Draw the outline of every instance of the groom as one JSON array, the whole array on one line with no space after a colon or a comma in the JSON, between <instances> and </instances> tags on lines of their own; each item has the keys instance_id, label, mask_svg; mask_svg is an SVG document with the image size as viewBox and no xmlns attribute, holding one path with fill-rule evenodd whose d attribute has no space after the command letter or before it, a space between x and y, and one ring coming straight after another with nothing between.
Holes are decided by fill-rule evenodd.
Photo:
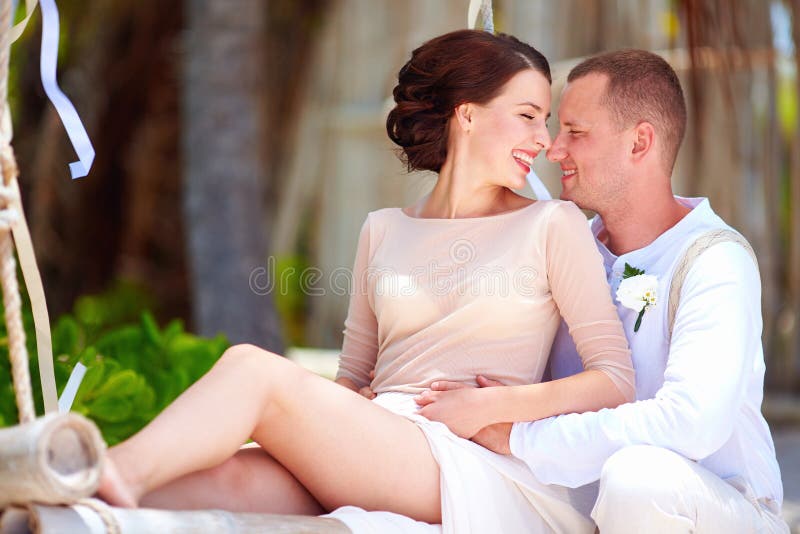
<instances>
[{"instance_id":1,"label":"groom","mask_svg":"<svg viewBox=\"0 0 800 534\"><path fill-rule=\"evenodd\" d=\"M769 429L760 411L765 367L762 349L761 287L757 265L739 234L715 232L731 228L711 210L708 199L674 197L671 188L671 174L685 128L686 112L682 90L674 70L659 56L644 51L630 50L599 55L585 61L570 71L559 109L560 131L547 156L562 167L562 198L599 214L591 222L614 298L629 265L657 278L656 301L643 312L617 305L630 344L636 375L637 402L598 412L565 415L528 423L494 425L483 430L472 439L490 449L522 459L542 482L577 488L599 480L599 492L591 514L601 532L789 532L781 518L782 484ZM563 325L552 350L553 379L583 370L570 337ZM687 268L676 270L686 251L703 234ZM668 295L677 270L686 274L674 297ZM673 324L669 308L675 308Z\"/></svg>"}]
</instances>

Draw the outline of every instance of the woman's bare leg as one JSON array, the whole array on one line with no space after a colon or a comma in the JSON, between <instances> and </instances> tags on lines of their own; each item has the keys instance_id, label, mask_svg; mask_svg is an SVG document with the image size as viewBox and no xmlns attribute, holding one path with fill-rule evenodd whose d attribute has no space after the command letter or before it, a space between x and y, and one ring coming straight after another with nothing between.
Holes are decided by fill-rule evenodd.
<instances>
[{"instance_id":1,"label":"woman's bare leg","mask_svg":"<svg viewBox=\"0 0 800 534\"><path fill-rule=\"evenodd\" d=\"M281 465L258 445L240 449L235 455L217 466L185 475L166 484L144 495L139 504L149 508L181 510L222 509L235 512L256 513L276 513L310 515L319 515L326 512L312 495Z\"/></svg>"},{"instance_id":2,"label":"woman's bare leg","mask_svg":"<svg viewBox=\"0 0 800 534\"><path fill-rule=\"evenodd\" d=\"M218 465L235 454L241 445L251 437L282 465L329 511L349 503L367 509L388 510L428 522L440 522L439 471L423 433L414 423L390 412L349 390L304 370L286 359L252 346L241 345L229 349L211 371L191 387L141 432L109 451L109 457L120 476L119 484L115 484L112 476L104 481L99 494L110 501L127 504L116 496L128 494L135 504L143 495L168 482L186 474Z\"/></svg>"}]
</instances>

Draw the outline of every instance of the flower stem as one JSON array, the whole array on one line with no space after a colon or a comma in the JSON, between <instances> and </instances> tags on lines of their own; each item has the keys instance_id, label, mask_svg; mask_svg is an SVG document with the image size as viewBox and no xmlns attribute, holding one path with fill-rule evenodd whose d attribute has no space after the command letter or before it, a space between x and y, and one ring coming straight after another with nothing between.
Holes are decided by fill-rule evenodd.
<instances>
[{"instance_id":1,"label":"flower stem","mask_svg":"<svg viewBox=\"0 0 800 534\"><path fill-rule=\"evenodd\" d=\"M643 307L638 316L634 326L634 332L638 332L638 330L640 327L642 319L646 309L646 305L645 307Z\"/></svg>"}]
</instances>

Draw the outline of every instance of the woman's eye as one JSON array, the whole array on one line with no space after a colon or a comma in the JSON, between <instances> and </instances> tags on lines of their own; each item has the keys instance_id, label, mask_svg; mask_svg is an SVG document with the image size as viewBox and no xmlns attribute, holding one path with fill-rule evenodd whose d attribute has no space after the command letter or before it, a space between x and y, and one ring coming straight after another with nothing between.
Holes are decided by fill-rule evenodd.
<instances>
[{"instance_id":1,"label":"woman's eye","mask_svg":"<svg viewBox=\"0 0 800 534\"><path fill-rule=\"evenodd\" d=\"M528 120L533 120L534 118L534 116L527 114L521 114L521 116Z\"/></svg>"}]
</instances>

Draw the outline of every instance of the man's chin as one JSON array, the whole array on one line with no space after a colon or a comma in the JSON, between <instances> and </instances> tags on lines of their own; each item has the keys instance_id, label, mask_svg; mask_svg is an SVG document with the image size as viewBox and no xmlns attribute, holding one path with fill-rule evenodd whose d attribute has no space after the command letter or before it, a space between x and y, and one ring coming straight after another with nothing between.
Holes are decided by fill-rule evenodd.
<instances>
[{"instance_id":1,"label":"man's chin","mask_svg":"<svg viewBox=\"0 0 800 534\"><path fill-rule=\"evenodd\" d=\"M570 201L577 205L580 209L592 209L592 208L587 207L585 202L579 198L570 191L562 191L559 198L564 201Z\"/></svg>"}]
</instances>

